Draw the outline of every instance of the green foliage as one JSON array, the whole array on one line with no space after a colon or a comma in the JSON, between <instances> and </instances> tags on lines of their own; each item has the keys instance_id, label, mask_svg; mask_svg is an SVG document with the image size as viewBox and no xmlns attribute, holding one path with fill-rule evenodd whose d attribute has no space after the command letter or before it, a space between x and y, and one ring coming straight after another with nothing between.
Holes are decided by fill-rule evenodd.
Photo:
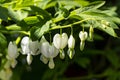
<instances>
[{"instance_id":1,"label":"green foliage","mask_svg":"<svg viewBox=\"0 0 120 80\"><path fill-rule=\"evenodd\" d=\"M119 80L120 78L120 57L119 52L120 44L119 39L120 35L119 30L120 19L117 14L116 12L117 6L108 8L104 7L105 3L105 1L93 1L93 2L89 0L0 0L0 66L0 80L13 80L31 80L35 79L39 80L49 80L47 79L56 80L91 80L95 78L96 80L100 79L111 80ZM67 50L65 47L65 54L66 56L64 60L60 60L57 56L55 59L55 69L51 70L44 66L48 66L46 65L41 64L39 59L35 56L32 64L29 67L26 63L25 56L21 55L17 58L18 64L14 70L10 66L10 62L7 58L7 48L8 44L11 40L16 42L18 47L19 53L21 53L20 42L22 37L25 36L29 36L33 41L37 40L40 41L41 37L44 36L48 39L47 40L51 42L54 34L59 33L59 28L61 34L61 31L65 32L68 34L72 33L75 38L76 42L75 49L75 55L72 60L69 59L67 55ZM86 40L85 49L82 51L79 50L80 43L79 34L77 34L81 31L85 31L89 34L89 29L91 25L94 30L93 33L93 41L88 39ZM40 76L39 79L36 78L36 76L30 76L34 74L32 73L36 73L34 75ZM40 70L38 70L34 71L35 68ZM21 72L19 74L19 70L20 68ZM9 76L5 78L6 74L7 75ZM43 75L38 75L38 74L42 74ZM71 68L72 65L72 70Z\"/></svg>"}]
</instances>

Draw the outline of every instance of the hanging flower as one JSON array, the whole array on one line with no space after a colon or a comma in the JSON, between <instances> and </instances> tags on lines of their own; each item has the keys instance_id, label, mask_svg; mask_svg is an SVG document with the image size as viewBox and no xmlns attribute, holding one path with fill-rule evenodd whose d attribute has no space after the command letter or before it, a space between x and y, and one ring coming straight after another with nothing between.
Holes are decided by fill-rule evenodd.
<instances>
[{"instance_id":1,"label":"hanging flower","mask_svg":"<svg viewBox=\"0 0 120 80\"><path fill-rule=\"evenodd\" d=\"M69 48L67 53L68 53L70 59L72 59L75 53L74 46L75 48L75 40L73 36L74 35L70 35L69 39L68 40L68 48Z\"/></svg>"},{"instance_id":2,"label":"hanging flower","mask_svg":"<svg viewBox=\"0 0 120 80\"><path fill-rule=\"evenodd\" d=\"M15 65L16 67L17 61L16 59L19 55L17 48L17 45L15 43L11 42L9 42L8 48L8 52L7 59L10 60L11 65L14 69Z\"/></svg>"},{"instance_id":3,"label":"hanging flower","mask_svg":"<svg viewBox=\"0 0 120 80\"><path fill-rule=\"evenodd\" d=\"M52 69L53 69L55 65L53 59L55 57L58 55L59 51L53 44L51 46L47 41L46 39L46 42L44 37L41 38L44 39L40 41L42 41L41 46L41 52L42 54L40 58L41 61L46 64L48 63L49 68ZM48 62L49 60L49 64Z\"/></svg>"},{"instance_id":4,"label":"hanging flower","mask_svg":"<svg viewBox=\"0 0 120 80\"><path fill-rule=\"evenodd\" d=\"M28 37L27 36L23 37L23 39L21 41L21 45L22 53L23 55L27 55L27 58L26 59L28 64L30 65L31 64L33 59L32 60L32 55L36 55L40 54L40 48L39 50L40 46L40 45L38 41L33 41Z\"/></svg>"},{"instance_id":5,"label":"hanging flower","mask_svg":"<svg viewBox=\"0 0 120 80\"><path fill-rule=\"evenodd\" d=\"M81 52L84 48L86 38L87 40L88 34L88 33L84 31L80 31L79 35L80 41L81 39L80 46L80 47Z\"/></svg>"},{"instance_id":6,"label":"hanging flower","mask_svg":"<svg viewBox=\"0 0 120 80\"><path fill-rule=\"evenodd\" d=\"M92 26L90 26L89 31L89 37L91 41L93 41L93 37L94 29Z\"/></svg>"},{"instance_id":7,"label":"hanging flower","mask_svg":"<svg viewBox=\"0 0 120 80\"><path fill-rule=\"evenodd\" d=\"M65 56L63 48L64 49L66 46L68 41L68 37L66 33L62 33L64 34L59 35L61 34L56 34L53 38L53 43L56 48L60 50L60 58L63 59L64 59Z\"/></svg>"}]
</instances>

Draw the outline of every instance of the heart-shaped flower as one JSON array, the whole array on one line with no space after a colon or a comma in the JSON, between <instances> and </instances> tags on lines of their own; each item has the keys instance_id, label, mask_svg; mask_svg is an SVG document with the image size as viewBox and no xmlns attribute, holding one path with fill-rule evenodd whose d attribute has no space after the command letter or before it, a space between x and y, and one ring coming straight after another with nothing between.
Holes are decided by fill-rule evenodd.
<instances>
[{"instance_id":1,"label":"heart-shaped flower","mask_svg":"<svg viewBox=\"0 0 120 80\"><path fill-rule=\"evenodd\" d=\"M38 41L33 41L28 37L27 36L23 37L23 39L21 40L21 44L22 54L26 54L27 55L27 59L26 57L27 60L27 63L30 65L32 62L32 55L36 55L40 54L40 45Z\"/></svg>"},{"instance_id":2,"label":"heart-shaped flower","mask_svg":"<svg viewBox=\"0 0 120 80\"><path fill-rule=\"evenodd\" d=\"M53 39L53 43L57 49L62 49L66 47L68 41L68 37L66 33L61 34L63 35L57 34L55 35Z\"/></svg>"},{"instance_id":3,"label":"heart-shaped flower","mask_svg":"<svg viewBox=\"0 0 120 80\"><path fill-rule=\"evenodd\" d=\"M16 58L17 58L19 54L17 49L17 45L15 43L11 42L10 42L8 46L8 52L7 59L11 61L8 62L10 62L12 67L14 68L16 66L17 62Z\"/></svg>"},{"instance_id":4,"label":"heart-shaped flower","mask_svg":"<svg viewBox=\"0 0 120 80\"><path fill-rule=\"evenodd\" d=\"M50 69L53 69L55 65L53 59L55 57L58 55L59 51L53 44L51 46L48 41L44 39L46 38L42 37L41 41L43 42L39 42L41 43L40 48L41 46L41 51L42 55L41 55L40 59L43 63L47 64L48 60L49 61L48 65ZM43 39L44 40L42 40L42 39Z\"/></svg>"},{"instance_id":5,"label":"heart-shaped flower","mask_svg":"<svg viewBox=\"0 0 120 80\"><path fill-rule=\"evenodd\" d=\"M60 58L63 59L65 58L65 54L63 49L65 48L68 42L68 37L66 33L61 33L63 34L56 34L53 38L53 43L56 48L59 49L60 53Z\"/></svg>"},{"instance_id":6,"label":"heart-shaped flower","mask_svg":"<svg viewBox=\"0 0 120 80\"><path fill-rule=\"evenodd\" d=\"M72 59L75 53L74 46L75 48L75 40L73 36L74 35L70 35L69 39L68 40L68 48L69 48L67 53L70 59Z\"/></svg>"},{"instance_id":7,"label":"heart-shaped flower","mask_svg":"<svg viewBox=\"0 0 120 80\"><path fill-rule=\"evenodd\" d=\"M88 34L88 33L84 31L80 31L79 35L80 41L81 39L80 46L80 47L81 52L84 48L86 38L87 40Z\"/></svg>"}]
</instances>

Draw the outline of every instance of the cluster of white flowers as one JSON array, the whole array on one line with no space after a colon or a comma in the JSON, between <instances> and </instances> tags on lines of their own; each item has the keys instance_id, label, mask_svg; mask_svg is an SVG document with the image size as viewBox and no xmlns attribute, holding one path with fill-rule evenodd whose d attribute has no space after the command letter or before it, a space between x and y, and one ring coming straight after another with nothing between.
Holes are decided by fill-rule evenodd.
<instances>
[{"instance_id":1,"label":"cluster of white flowers","mask_svg":"<svg viewBox=\"0 0 120 80\"><path fill-rule=\"evenodd\" d=\"M49 68L52 69L55 67L54 61L53 58L55 58L58 54L59 52L60 54L60 58L63 59L65 58L65 54L64 49L68 44L68 49L67 53L70 59L72 59L75 53L74 46L75 48L75 40L73 36L74 35L70 35L69 39L66 33L58 34L58 33L53 37L53 41L54 42L50 43L46 40L44 36L43 35L39 43L38 39L37 41L33 41L28 37L26 36L22 38L21 43L21 52L23 55L27 55L26 60L29 66L32 62L33 58L32 56L35 55L39 55L41 52L40 60L45 64L49 63L48 64ZM8 54L7 58L11 61L12 64L10 65L14 68L17 63L16 59L18 55L18 52L17 47L15 43L10 42L8 46ZM79 35L80 41L81 39L80 44L80 50L83 50L84 49L85 41L86 40L88 36L87 32L83 31L80 31Z\"/></svg>"}]
</instances>

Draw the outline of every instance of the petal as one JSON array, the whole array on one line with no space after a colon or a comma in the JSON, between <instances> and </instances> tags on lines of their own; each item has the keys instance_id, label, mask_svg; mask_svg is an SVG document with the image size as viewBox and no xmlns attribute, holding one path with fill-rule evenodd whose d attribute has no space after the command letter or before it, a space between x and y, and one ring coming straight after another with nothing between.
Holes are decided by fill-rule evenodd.
<instances>
[{"instance_id":1,"label":"petal","mask_svg":"<svg viewBox=\"0 0 120 80\"><path fill-rule=\"evenodd\" d=\"M55 65L53 59L50 59L49 63L48 64L48 65L50 69L54 69Z\"/></svg>"},{"instance_id":2,"label":"petal","mask_svg":"<svg viewBox=\"0 0 120 80\"><path fill-rule=\"evenodd\" d=\"M8 55L9 59L13 59L18 57L19 53L18 52L17 47L15 43L10 42L8 46Z\"/></svg>"},{"instance_id":3,"label":"petal","mask_svg":"<svg viewBox=\"0 0 120 80\"><path fill-rule=\"evenodd\" d=\"M81 41L85 41L86 40L88 35L87 32L80 31L79 36L81 40Z\"/></svg>"},{"instance_id":4,"label":"petal","mask_svg":"<svg viewBox=\"0 0 120 80\"><path fill-rule=\"evenodd\" d=\"M84 40L83 42L82 40L80 43L80 50L83 51L85 44Z\"/></svg>"},{"instance_id":5,"label":"petal","mask_svg":"<svg viewBox=\"0 0 120 80\"><path fill-rule=\"evenodd\" d=\"M36 55L40 54L40 48L39 50L40 45L38 41L30 41L29 45L29 49L30 49L32 55Z\"/></svg>"},{"instance_id":6,"label":"petal","mask_svg":"<svg viewBox=\"0 0 120 80\"><path fill-rule=\"evenodd\" d=\"M73 49L68 49L67 53L70 59L72 59L75 53L75 50Z\"/></svg>"},{"instance_id":7,"label":"petal","mask_svg":"<svg viewBox=\"0 0 120 80\"><path fill-rule=\"evenodd\" d=\"M49 43L47 42L43 42L41 45L41 52L45 57L49 58L50 54L49 53Z\"/></svg>"},{"instance_id":8,"label":"petal","mask_svg":"<svg viewBox=\"0 0 120 80\"><path fill-rule=\"evenodd\" d=\"M62 49L65 48L68 42L68 37L66 33L63 33L62 36L61 43L59 44L61 44L60 48Z\"/></svg>"},{"instance_id":9,"label":"petal","mask_svg":"<svg viewBox=\"0 0 120 80\"><path fill-rule=\"evenodd\" d=\"M60 50L60 58L63 59L65 58L65 55L64 50Z\"/></svg>"},{"instance_id":10,"label":"petal","mask_svg":"<svg viewBox=\"0 0 120 80\"><path fill-rule=\"evenodd\" d=\"M29 37L26 36L22 38L24 39L21 40L21 42L22 54L26 54L30 53L29 45L29 41L30 41Z\"/></svg>"},{"instance_id":11,"label":"petal","mask_svg":"<svg viewBox=\"0 0 120 80\"><path fill-rule=\"evenodd\" d=\"M30 65L32 62L33 58L31 54L27 54L27 59L26 57L28 65Z\"/></svg>"},{"instance_id":12,"label":"petal","mask_svg":"<svg viewBox=\"0 0 120 80\"><path fill-rule=\"evenodd\" d=\"M56 34L53 38L53 42L54 46L58 49L60 49L61 45L61 38L60 34Z\"/></svg>"},{"instance_id":13,"label":"petal","mask_svg":"<svg viewBox=\"0 0 120 80\"><path fill-rule=\"evenodd\" d=\"M75 40L71 34L70 37L68 40L68 47L70 48L74 48L75 44Z\"/></svg>"},{"instance_id":14,"label":"petal","mask_svg":"<svg viewBox=\"0 0 120 80\"><path fill-rule=\"evenodd\" d=\"M53 44L49 46L49 54L50 54L49 58L53 58L57 56L59 52L59 51Z\"/></svg>"},{"instance_id":15,"label":"petal","mask_svg":"<svg viewBox=\"0 0 120 80\"><path fill-rule=\"evenodd\" d=\"M17 64L17 60L13 59L11 61L11 67L14 68L15 68L16 64Z\"/></svg>"},{"instance_id":16,"label":"petal","mask_svg":"<svg viewBox=\"0 0 120 80\"><path fill-rule=\"evenodd\" d=\"M40 59L44 64L47 64L48 62L48 58L46 58L43 54L42 56L41 54Z\"/></svg>"}]
</instances>

